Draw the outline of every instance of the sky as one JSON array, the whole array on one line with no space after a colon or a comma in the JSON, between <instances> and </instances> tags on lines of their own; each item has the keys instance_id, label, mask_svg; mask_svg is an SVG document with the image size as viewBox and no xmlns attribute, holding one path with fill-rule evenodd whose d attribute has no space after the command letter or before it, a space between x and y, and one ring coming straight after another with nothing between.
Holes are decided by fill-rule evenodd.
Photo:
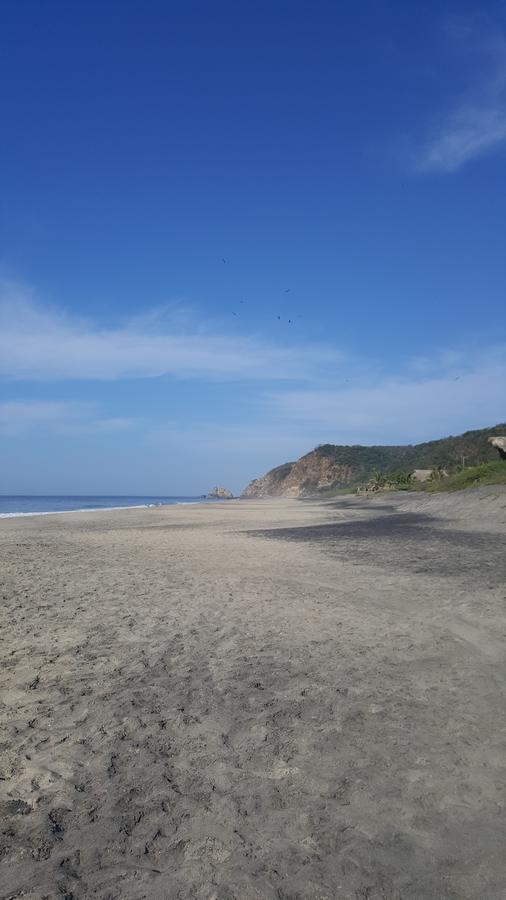
<instances>
[{"instance_id":1,"label":"sky","mask_svg":"<svg viewBox=\"0 0 506 900\"><path fill-rule=\"evenodd\" d=\"M0 494L73 493L197 495L220 483L237 492L253 478L324 443L415 443L506 421L506 2L428 2L420 4L382 0L215 2L3 0L0 6Z\"/></svg>"}]
</instances>

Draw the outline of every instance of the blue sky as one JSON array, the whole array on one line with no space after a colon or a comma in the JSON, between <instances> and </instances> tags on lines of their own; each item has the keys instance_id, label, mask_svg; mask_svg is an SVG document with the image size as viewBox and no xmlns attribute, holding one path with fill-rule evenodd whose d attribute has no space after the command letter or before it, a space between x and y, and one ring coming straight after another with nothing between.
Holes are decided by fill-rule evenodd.
<instances>
[{"instance_id":1,"label":"blue sky","mask_svg":"<svg viewBox=\"0 0 506 900\"><path fill-rule=\"evenodd\" d=\"M0 16L0 493L202 493L218 482L237 490L268 468L309 450L318 443L409 443L506 420L506 255L504 247L506 156L506 4L498 3L320 2L80 2L2 0Z\"/></svg>"}]
</instances>

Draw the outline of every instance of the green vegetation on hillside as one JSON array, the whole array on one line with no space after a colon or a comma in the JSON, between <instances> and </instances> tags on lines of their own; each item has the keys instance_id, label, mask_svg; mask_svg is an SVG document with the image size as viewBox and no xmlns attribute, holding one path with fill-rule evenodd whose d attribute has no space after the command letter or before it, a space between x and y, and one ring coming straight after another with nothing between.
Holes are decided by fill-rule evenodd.
<instances>
[{"instance_id":1,"label":"green vegetation on hillside","mask_svg":"<svg viewBox=\"0 0 506 900\"><path fill-rule=\"evenodd\" d=\"M430 492L455 491L471 487L475 487L483 485L506 484L506 461L501 459L476 466L467 467L446 478L430 481L418 486L418 488Z\"/></svg>"},{"instance_id":2,"label":"green vegetation on hillside","mask_svg":"<svg viewBox=\"0 0 506 900\"><path fill-rule=\"evenodd\" d=\"M455 491L471 487L492 484L506 484L506 461L500 459L476 466L462 467L454 473L448 476L440 469L434 469L430 478L425 482L419 482L414 479L411 474L404 472L389 474L379 472L375 473L368 483L358 487L357 491L365 490L370 491L392 491L403 490L433 492Z\"/></svg>"},{"instance_id":3,"label":"green vegetation on hillside","mask_svg":"<svg viewBox=\"0 0 506 900\"><path fill-rule=\"evenodd\" d=\"M328 444L320 445L314 452L329 459L336 465L349 466L354 469L353 484L365 483L378 472L384 476L411 472L415 469L435 469L442 468L451 474L463 466L479 465L497 459L497 451L488 443L488 438L493 435L506 433L506 422L487 429L469 431L459 436L454 436L414 445L386 446L343 446Z\"/></svg>"},{"instance_id":4,"label":"green vegetation on hillside","mask_svg":"<svg viewBox=\"0 0 506 900\"><path fill-rule=\"evenodd\" d=\"M497 450L489 443L490 436L506 434L506 422L489 428L469 431L463 434L413 445L374 446L321 444L298 461L279 466L251 484L245 493L246 496L255 496L255 490L259 491L258 496L287 494L291 495L329 497L345 492L354 492L358 487L376 490L454 490L476 483L503 483L506 463L498 458ZM430 482L422 483L412 476L416 469L424 469L433 472Z\"/></svg>"},{"instance_id":5,"label":"green vegetation on hillside","mask_svg":"<svg viewBox=\"0 0 506 900\"><path fill-rule=\"evenodd\" d=\"M411 472L405 471L397 471L395 472L387 473L377 472L373 473L371 481L377 489L386 488L401 490L409 490L413 483Z\"/></svg>"}]
</instances>

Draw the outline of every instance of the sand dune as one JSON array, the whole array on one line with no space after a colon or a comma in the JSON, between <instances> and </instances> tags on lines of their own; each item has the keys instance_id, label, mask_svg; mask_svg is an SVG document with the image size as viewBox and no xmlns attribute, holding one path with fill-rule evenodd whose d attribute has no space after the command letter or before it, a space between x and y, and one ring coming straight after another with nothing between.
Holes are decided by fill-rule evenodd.
<instances>
[{"instance_id":1,"label":"sand dune","mask_svg":"<svg viewBox=\"0 0 506 900\"><path fill-rule=\"evenodd\" d=\"M2 898L194 898L198 900L335 900L498 900L505 896L504 835L504 603L506 591L506 491L490 488L458 495L406 495L321 502L255 501L2 520L0 524L1 597L3 626L0 785Z\"/></svg>"}]
</instances>

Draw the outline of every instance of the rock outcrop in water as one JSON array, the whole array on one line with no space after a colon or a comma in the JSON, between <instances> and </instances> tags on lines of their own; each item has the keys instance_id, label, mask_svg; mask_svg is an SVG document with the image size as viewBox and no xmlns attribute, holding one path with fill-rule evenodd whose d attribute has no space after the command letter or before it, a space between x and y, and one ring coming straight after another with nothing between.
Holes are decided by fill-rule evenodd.
<instances>
[{"instance_id":1,"label":"rock outcrop in water","mask_svg":"<svg viewBox=\"0 0 506 900\"><path fill-rule=\"evenodd\" d=\"M233 495L231 491L226 488L222 486L215 486L207 495L207 499L233 499Z\"/></svg>"}]
</instances>

